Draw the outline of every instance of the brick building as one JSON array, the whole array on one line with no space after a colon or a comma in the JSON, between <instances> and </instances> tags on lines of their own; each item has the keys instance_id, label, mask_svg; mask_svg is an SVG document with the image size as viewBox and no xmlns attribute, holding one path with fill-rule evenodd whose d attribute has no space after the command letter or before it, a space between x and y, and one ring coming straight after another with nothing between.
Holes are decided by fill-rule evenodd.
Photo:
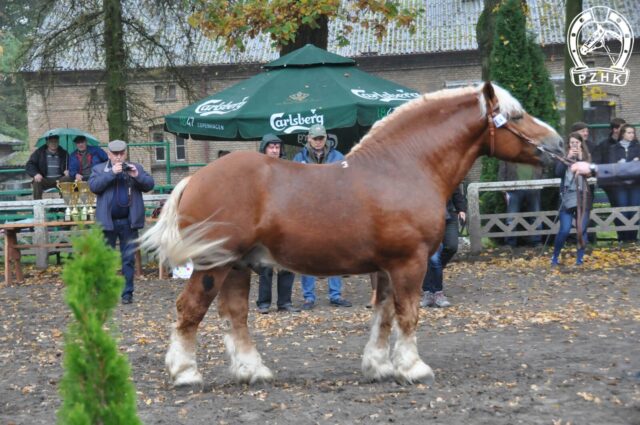
<instances>
[{"instance_id":1,"label":"brick building","mask_svg":"<svg viewBox=\"0 0 640 425\"><path fill-rule=\"evenodd\" d=\"M481 70L474 27L483 6L482 0L435 0L424 3L418 0L405 0L409 4L419 5L427 9L417 22L417 33L412 35L404 29L390 28L388 35L379 43L369 31L356 30L350 45L339 48L335 38L340 22L330 23L329 51L355 59L362 70L423 92L466 85L480 81ZM100 49L88 40L86 45L61 54L55 60L54 72L42 72L51 69L34 62L24 69L27 85L29 140L31 145L48 128L69 126L88 130L101 140L106 141L108 136L104 105L101 101L101 77L102 59L94 53ZM166 162L182 167L172 169L171 180L173 184L183 176L196 170L187 164L207 163L217 158L221 150L257 149L256 142L219 142L184 140L163 131L163 116L194 102L158 63L157 58L138 64L140 70L128 88L138 102L148 106L148 117L136 122L130 141L170 141L169 151L162 147L132 148L130 157L152 171L159 185L166 182ZM200 98L221 90L260 72L260 65L277 58L277 54L265 37L247 41L246 51L228 53L219 49L219 44L197 35L193 46L188 49L173 42L182 72ZM613 116L622 117L633 123L640 123L640 53L633 53L626 67L630 72L629 83L623 87L598 85L585 88L586 119L590 122L606 122ZM547 66L556 85L560 109L563 109L564 2L560 0L528 0L532 28L538 35L547 57ZM614 7L629 20L633 29L640 35L640 11L633 0L620 0ZM167 23L165 37L179 37L180 25ZM137 14L136 0L123 1L125 13ZM584 0L584 8L611 3L598 0ZM608 57L599 57L594 60L596 66L610 66ZM475 180L476 167L469 179Z\"/></svg>"}]
</instances>

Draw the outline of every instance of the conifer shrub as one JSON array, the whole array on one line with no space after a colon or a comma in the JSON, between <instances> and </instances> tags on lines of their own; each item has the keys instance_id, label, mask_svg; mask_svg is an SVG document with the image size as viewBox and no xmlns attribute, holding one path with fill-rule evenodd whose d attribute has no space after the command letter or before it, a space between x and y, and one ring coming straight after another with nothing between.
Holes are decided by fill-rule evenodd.
<instances>
[{"instance_id":1,"label":"conifer shrub","mask_svg":"<svg viewBox=\"0 0 640 425\"><path fill-rule=\"evenodd\" d=\"M142 424L137 417L135 389L129 378L130 368L126 357L118 351L116 342L112 335L112 310L118 303L125 280L116 273L120 268L120 254L106 245L101 229L94 227L83 236L73 239L74 259L66 264L63 273L63 279L66 285L65 299L73 314L65 337L64 373L60 386L62 405L58 413L58 423L63 424Z\"/></svg>"}]
</instances>

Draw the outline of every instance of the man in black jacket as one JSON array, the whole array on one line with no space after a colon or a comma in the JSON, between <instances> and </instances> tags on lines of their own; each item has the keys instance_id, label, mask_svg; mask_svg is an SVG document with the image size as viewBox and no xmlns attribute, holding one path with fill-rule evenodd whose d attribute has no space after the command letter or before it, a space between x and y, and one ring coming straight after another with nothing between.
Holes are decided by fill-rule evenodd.
<instances>
[{"instance_id":1,"label":"man in black jacket","mask_svg":"<svg viewBox=\"0 0 640 425\"><path fill-rule=\"evenodd\" d=\"M59 146L59 136L54 134L48 134L46 137L46 144L35 150L31 155L26 164L26 171L33 179L33 199L42 199L43 191L47 189L56 187L58 181L72 181L68 174L68 156L66 151Z\"/></svg>"}]
</instances>

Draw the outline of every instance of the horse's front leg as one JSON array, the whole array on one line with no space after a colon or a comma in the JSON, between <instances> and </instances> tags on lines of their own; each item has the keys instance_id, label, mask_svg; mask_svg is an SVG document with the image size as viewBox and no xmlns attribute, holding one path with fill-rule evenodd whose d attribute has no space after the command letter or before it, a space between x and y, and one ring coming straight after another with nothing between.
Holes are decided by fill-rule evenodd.
<instances>
[{"instance_id":1,"label":"horse's front leg","mask_svg":"<svg viewBox=\"0 0 640 425\"><path fill-rule=\"evenodd\" d=\"M211 303L217 294L228 272L228 268L194 272L176 302L177 320L172 330L170 346L165 357L165 362L174 386L201 384L203 379L197 368L196 357L196 340L197 328L204 317Z\"/></svg>"},{"instance_id":2,"label":"horse's front leg","mask_svg":"<svg viewBox=\"0 0 640 425\"><path fill-rule=\"evenodd\" d=\"M418 353L416 339L416 331L419 313L419 304L421 296L421 284L426 272L427 260L427 254L417 256L389 270L393 287L397 329L398 333L392 356L395 372L395 377L398 382L407 383L424 380L430 382L434 381L434 375L432 369L422 361Z\"/></svg>"},{"instance_id":3,"label":"horse's front leg","mask_svg":"<svg viewBox=\"0 0 640 425\"><path fill-rule=\"evenodd\" d=\"M258 381L268 381L274 378L270 369L263 364L262 360L248 331L247 321L249 306L249 297L251 273L248 268L232 269L222 287L218 303L220 316L230 324L230 333L226 334L224 340L231 361L230 370L233 376L241 383L254 383Z\"/></svg>"},{"instance_id":4,"label":"horse's front leg","mask_svg":"<svg viewBox=\"0 0 640 425\"><path fill-rule=\"evenodd\" d=\"M392 293L389 278L387 272L379 272L371 277L376 283L374 294L375 303L370 337L368 342L365 347L362 362L362 369L365 376L374 381L379 381L390 377L394 375L394 367L390 360L389 345L389 339L392 327L395 312Z\"/></svg>"}]
</instances>

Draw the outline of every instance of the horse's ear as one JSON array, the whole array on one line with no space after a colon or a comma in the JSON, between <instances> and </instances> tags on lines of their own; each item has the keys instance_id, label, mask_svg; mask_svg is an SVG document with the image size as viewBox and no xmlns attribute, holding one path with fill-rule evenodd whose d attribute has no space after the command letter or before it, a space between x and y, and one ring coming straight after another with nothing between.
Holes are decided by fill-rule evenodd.
<instances>
[{"instance_id":1,"label":"horse's ear","mask_svg":"<svg viewBox=\"0 0 640 425\"><path fill-rule=\"evenodd\" d=\"M495 97L495 92L493 86L490 81L486 81L484 84L482 91L484 96L487 101L492 101Z\"/></svg>"}]
</instances>

